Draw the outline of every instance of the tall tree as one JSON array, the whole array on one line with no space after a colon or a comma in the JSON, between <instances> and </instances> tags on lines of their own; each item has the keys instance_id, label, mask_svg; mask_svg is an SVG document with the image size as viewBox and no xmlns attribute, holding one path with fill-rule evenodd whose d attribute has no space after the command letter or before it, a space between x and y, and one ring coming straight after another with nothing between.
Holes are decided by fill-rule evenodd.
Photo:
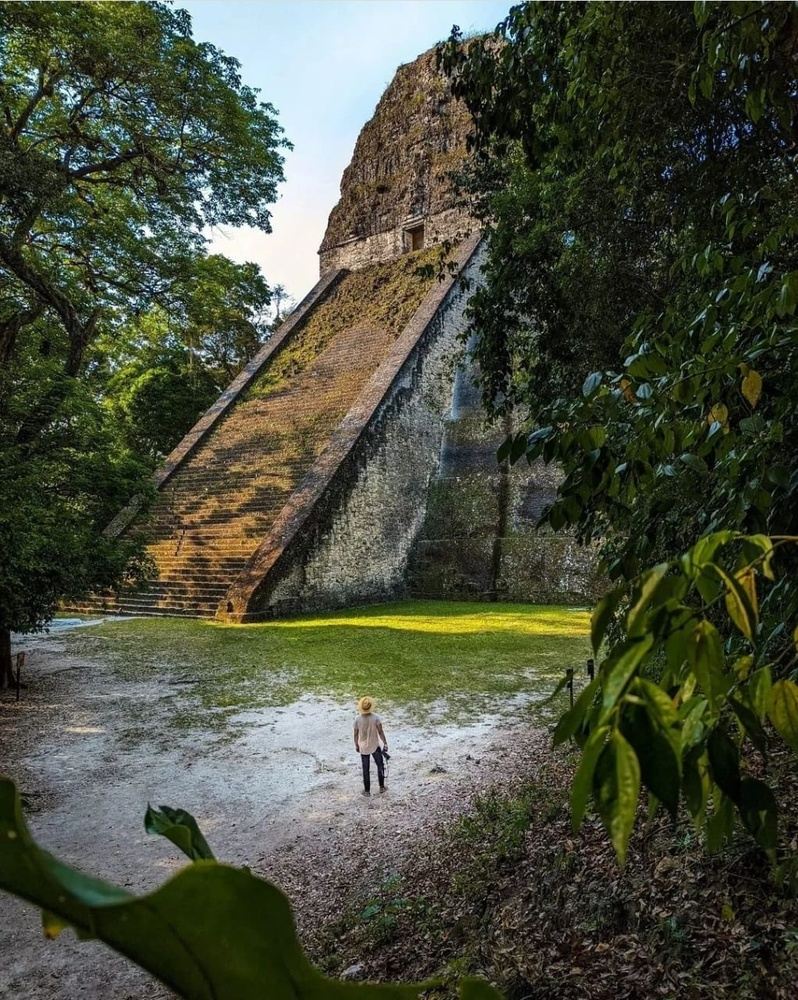
<instances>
[{"instance_id":1,"label":"tall tree","mask_svg":"<svg viewBox=\"0 0 798 1000\"><path fill-rule=\"evenodd\" d=\"M278 297L279 286L270 291L256 264L237 265L221 255L199 257L194 267L174 285L175 304L168 310L157 304L130 319L110 335L98 338L89 356L88 365L92 380L112 413L118 418L123 439L136 452L154 461L168 453L256 351L271 332L266 306Z\"/></svg>"},{"instance_id":2,"label":"tall tree","mask_svg":"<svg viewBox=\"0 0 798 1000\"><path fill-rule=\"evenodd\" d=\"M634 818L641 775L651 795L675 813L680 797L715 847L730 834L734 810L763 847L776 849L774 792L744 765L769 747L763 719L798 750L797 561L798 495L798 10L792 3L738 3L532 3L515 6L494 36L465 43L457 31L440 56L475 117L478 168L470 179L488 231L487 285L473 299L472 320L486 403L494 412L517 407L529 414L529 427L502 448L505 455L560 462L565 477L545 520L600 544L605 566L618 587L596 608L593 633L598 647L614 615L616 630L595 682L559 729L559 738L577 737L586 750L574 790L578 819L591 790L622 857Z\"/></svg>"},{"instance_id":3,"label":"tall tree","mask_svg":"<svg viewBox=\"0 0 798 1000\"><path fill-rule=\"evenodd\" d=\"M269 231L271 203L282 175L281 147L286 145L272 109L241 81L238 63L211 45L193 41L188 13L157 3L65 3L0 3L0 430L6 469L40 470L39 477L14 490L4 477L2 504L3 586L0 595L0 678L8 674L8 630L36 628L51 615L66 582L61 568L76 560L83 568L73 579L83 590L107 584L125 563L109 550L109 560L85 561L83 556L110 508L131 484L129 470L121 475L114 449L84 383L91 347L98 337L111 338L132 318L157 305L167 313L189 307L191 284L208 276L203 230L214 224L251 225ZM51 586L42 587L36 570L52 570Z\"/></svg>"}]
</instances>

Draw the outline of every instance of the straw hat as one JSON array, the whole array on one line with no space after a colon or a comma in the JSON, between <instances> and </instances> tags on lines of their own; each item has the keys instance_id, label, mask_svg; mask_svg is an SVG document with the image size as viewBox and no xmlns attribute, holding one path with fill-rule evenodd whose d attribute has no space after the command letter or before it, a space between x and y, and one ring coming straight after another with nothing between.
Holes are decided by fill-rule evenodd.
<instances>
[{"instance_id":1,"label":"straw hat","mask_svg":"<svg viewBox=\"0 0 798 1000\"><path fill-rule=\"evenodd\" d=\"M358 710L360 714L370 714L374 707L374 699L369 696L365 696L360 698L357 704Z\"/></svg>"}]
</instances>

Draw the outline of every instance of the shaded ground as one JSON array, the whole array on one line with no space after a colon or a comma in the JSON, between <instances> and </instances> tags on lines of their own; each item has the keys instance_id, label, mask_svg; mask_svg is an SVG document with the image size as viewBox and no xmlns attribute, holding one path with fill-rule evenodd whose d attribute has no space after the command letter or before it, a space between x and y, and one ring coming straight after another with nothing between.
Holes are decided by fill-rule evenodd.
<instances>
[{"instance_id":1,"label":"shaded ground","mask_svg":"<svg viewBox=\"0 0 798 1000\"><path fill-rule=\"evenodd\" d=\"M418 980L443 974L453 985L461 974L477 973L497 984L508 998L535 1000L791 1000L798 996L798 900L742 832L724 852L708 857L689 823L660 818L647 825L641 814L624 870L619 868L606 835L597 819L589 817L577 835L571 829L568 800L576 753L566 747L552 752L549 734L528 731L515 741L505 783L482 790L466 814L425 839L411 862L350 894L346 911L310 937L311 954L333 975L348 969L360 978ZM798 851L798 780L792 756L784 748L771 756L770 779L779 789L782 860Z\"/></svg>"},{"instance_id":2,"label":"shaded ground","mask_svg":"<svg viewBox=\"0 0 798 1000\"><path fill-rule=\"evenodd\" d=\"M363 878L363 856L370 858L367 877L377 886L391 877L441 820L458 814L476 791L504 781L495 756L517 742L514 734L529 727L529 712L567 665L579 665L586 653L587 614L567 609L414 603L257 626L229 627L200 622L136 620L29 639L28 687L18 705L8 693L0 703L1 768L15 778L28 797L31 827L40 842L68 861L140 892L155 886L180 864L170 844L144 835L142 820L147 801L183 806L195 814L218 856L272 876L294 900L301 929L309 940ZM42 941L35 911L4 896L0 902L0 996L9 998L144 997L165 995L159 986L96 943L76 944L67 934L53 944ZM392 747L388 796L366 800L359 795L358 766L350 735L354 698L366 692L377 695Z\"/></svg>"}]
</instances>

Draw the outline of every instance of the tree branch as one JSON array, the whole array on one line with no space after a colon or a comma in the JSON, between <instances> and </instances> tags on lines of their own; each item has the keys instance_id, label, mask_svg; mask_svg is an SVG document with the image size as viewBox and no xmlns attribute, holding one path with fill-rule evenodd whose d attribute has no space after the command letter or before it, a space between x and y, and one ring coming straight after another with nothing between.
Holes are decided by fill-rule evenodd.
<instances>
[{"instance_id":1,"label":"tree branch","mask_svg":"<svg viewBox=\"0 0 798 1000\"><path fill-rule=\"evenodd\" d=\"M104 171L112 171L129 162L144 155L144 151L140 147L135 147L113 157L111 157L93 164L89 164L75 170L67 170L68 175L74 180L77 180L92 174Z\"/></svg>"},{"instance_id":2,"label":"tree branch","mask_svg":"<svg viewBox=\"0 0 798 1000\"><path fill-rule=\"evenodd\" d=\"M19 333L26 326L32 323L39 318L44 310L44 304L38 303L33 307L19 311L7 319L0 322L0 365L6 366L10 361L14 351Z\"/></svg>"},{"instance_id":3,"label":"tree branch","mask_svg":"<svg viewBox=\"0 0 798 1000\"><path fill-rule=\"evenodd\" d=\"M38 76L39 80L37 89L31 96L27 104L9 133L9 139L15 144L37 106L44 97L52 94L54 85L63 74L63 71L53 73L49 80L45 80L46 67L40 67Z\"/></svg>"},{"instance_id":4,"label":"tree branch","mask_svg":"<svg viewBox=\"0 0 798 1000\"><path fill-rule=\"evenodd\" d=\"M85 347L96 323L94 312L88 323L84 323L74 305L66 295L26 262L19 248L0 239L0 259L13 274L29 289L35 293L40 302L53 308L61 320L71 343L66 368L66 374L71 375L77 374Z\"/></svg>"}]
</instances>

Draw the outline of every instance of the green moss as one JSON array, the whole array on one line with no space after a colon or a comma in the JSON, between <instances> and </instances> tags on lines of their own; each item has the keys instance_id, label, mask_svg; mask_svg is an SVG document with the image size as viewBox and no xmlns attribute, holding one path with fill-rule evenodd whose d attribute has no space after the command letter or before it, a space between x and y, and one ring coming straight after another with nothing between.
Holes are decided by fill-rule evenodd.
<instances>
[{"instance_id":1,"label":"green moss","mask_svg":"<svg viewBox=\"0 0 798 1000\"><path fill-rule=\"evenodd\" d=\"M313 363L337 335L357 327L364 330L364 350L368 350L368 329L385 328L395 336L399 335L432 285L433 279L419 274L417 269L434 261L435 248L404 255L396 260L346 274L329 295L311 313L299 331L294 334L284 348L280 349L247 393L247 399L263 399L287 388L291 381Z\"/></svg>"},{"instance_id":2,"label":"green moss","mask_svg":"<svg viewBox=\"0 0 798 1000\"><path fill-rule=\"evenodd\" d=\"M422 537L428 539L493 536L497 532L500 515L498 503L499 491L499 475L468 475L459 477L447 477L434 480L429 487L426 515Z\"/></svg>"},{"instance_id":3,"label":"green moss","mask_svg":"<svg viewBox=\"0 0 798 1000\"><path fill-rule=\"evenodd\" d=\"M217 722L223 729L228 716L246 709L286 704L307 693L351 700L366 692L376 695L384 706L408 707L453 721L477 721L485 712L523 692L540 698L549 692L568 665L579 667L589 653L587 612L570 608L523 605L411 601L251 625L223 625L208 621L173 619L141 619L97 626L64 636L69 653L110 662L119 675L135 681L166 681L174 699L173 722L187 727Z\"/></svg>"}]
</instances>

